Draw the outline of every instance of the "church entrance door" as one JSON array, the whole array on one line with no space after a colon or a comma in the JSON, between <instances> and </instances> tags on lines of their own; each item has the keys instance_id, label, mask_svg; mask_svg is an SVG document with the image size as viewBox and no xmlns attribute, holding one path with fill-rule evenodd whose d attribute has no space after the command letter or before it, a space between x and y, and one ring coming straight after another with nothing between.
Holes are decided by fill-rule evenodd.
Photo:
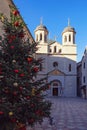
<instances>
[{"instance_id":1,"label":"church entrance door","mask_svg":"<svg viewBox=\"0 0 87 130\"><path fill-rule=\"evenodd\" d=\"M58 88L53 88L53 96L58 96Z\"/></svg>"},{"instance_id":2,"label":"church entrance door","mask_svg":"<svg viewBox=\"0 0 87 130\"><path fill-rule=\"evenodd\" d=\"M53 80L51 83L51 92L52 96L62 96L62 85L60 81L58 80Z\"/></svg>"}]
</instances>

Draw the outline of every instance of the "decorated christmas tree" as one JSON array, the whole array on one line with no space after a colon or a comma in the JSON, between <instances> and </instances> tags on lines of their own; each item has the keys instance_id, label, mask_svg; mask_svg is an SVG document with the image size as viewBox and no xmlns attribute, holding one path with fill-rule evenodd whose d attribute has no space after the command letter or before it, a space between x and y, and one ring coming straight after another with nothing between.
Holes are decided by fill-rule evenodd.
<instances>
[{"instance_id":1,"label":"decorated christmas tree","mask_svg":"<svg viewBox=\"0 0 87 130\"><path fill-rule=\"evenodd\" d=\"M48 90L49 85L46 81L46 78L37 80L37 74L39 71L42 60L41 58L37 59L35 59L35 53L37 49L37 45L34 41L34 43L30 43L30 41L26 36L26 31L24 31L24 24L20 17L19 12L19 11L12 7L10 7L11 11L10 12L10 19L6 18L1 12L0 17L0 19L3 24L3 28L2 28L4 32L2 36L0 36L0 130L21 130L25 129L27 124L30 126L34 126L36 122L37 123L41 123L45 117L49 118L50 117L51 103L45 99L44 91Z\"/></svg>"}]
</instances>

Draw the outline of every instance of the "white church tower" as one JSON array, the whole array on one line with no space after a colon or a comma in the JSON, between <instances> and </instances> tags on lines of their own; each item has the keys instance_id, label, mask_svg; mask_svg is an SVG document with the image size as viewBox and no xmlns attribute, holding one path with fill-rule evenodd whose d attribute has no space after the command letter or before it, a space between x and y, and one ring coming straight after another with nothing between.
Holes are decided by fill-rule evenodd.
<instances>
[{"instance_id":1,"label":"white church tower","mask_svg":"<svg viewBox=\"0 0 87 130\"><path fill-rule=\"evenodd\" d=\"M42 65L41 63L41 68L39 73L38 74L38 78L47 77L48 77L48 82L50 83L50 87L48 91L47 92L49 96L60 96L71 97L75 97L76 95L77 86L76 83L77 72L76 70L77 66L76 66L77 48L75 42L75 35L76 33L74 28L70 26L70 24L68 21L68 26L65 28L64 29L62 33L62 44L54 40L48 40L47 35L48 37L48 32L47 27L42 24L42 23L38 26L36 27L35 32L35 41L38 43L37 48L38 46L38 50L36 53L36 57L40 57L44 59Z\"/></svg>"},{"instance_id":2,"label":"white church tower","mask_svg":"<svg viewBox=\"0 0 87 130\"><path fill-rule=\"evenodd\" d=\"M67 27L63 30L62 37L62 43L65 45L70 44L72 44L70 45L75 44L75 35L76 33L74 28L70 26L70 21L68 21L68 27Z\"/></svg>"},{"instance_id":3,"label":"white church tower","mask_svg":"<svg viewBox=\"0 0 87 130\"><path fill-rule=\"evenodd\" d=\"M48 46L47 41L48 31L46 27L46 25L45 27L42 23L42 21L38 27L37 25L37 27L34 32L35 32L35 41L38 42L38 52L36 53L47 53L48 52L48 48L47 44Z\"/></svg>"},{"instance_id":4,"label":"white church tower","mask_svg":"<svg viewBox=\"0 0 87 130\"><path fill-rule=\"evenodd\" d=\"M62 45L63 45L62 53L65 53L68 58L70 57L72 59L76 61L76 57L78 56L76 54L77 52L76 44L75 44L75 34L76 34L75 29L73 27L70 26L70 23L68 22L68 27L64 28L63 32L62 32ZM70 55L70 54L72 54ZM72 55L72 56L71 55Z\"/></svg>"}]
</instances>

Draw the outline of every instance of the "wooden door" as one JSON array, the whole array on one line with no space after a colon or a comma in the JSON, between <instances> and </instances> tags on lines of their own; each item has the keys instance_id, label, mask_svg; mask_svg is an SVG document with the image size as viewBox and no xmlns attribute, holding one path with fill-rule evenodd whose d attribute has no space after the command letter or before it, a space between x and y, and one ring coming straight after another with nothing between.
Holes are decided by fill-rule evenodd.
<instances>
[{"instance_id":1,"label":"wooden door","mask_svg":"<svg viewBox=\"0 0 87 130\"><path fill-rule=\"evenodd\" d=\"M58 96L58 88L53 88L53 96Z\"/></svg>"}]
</instances>

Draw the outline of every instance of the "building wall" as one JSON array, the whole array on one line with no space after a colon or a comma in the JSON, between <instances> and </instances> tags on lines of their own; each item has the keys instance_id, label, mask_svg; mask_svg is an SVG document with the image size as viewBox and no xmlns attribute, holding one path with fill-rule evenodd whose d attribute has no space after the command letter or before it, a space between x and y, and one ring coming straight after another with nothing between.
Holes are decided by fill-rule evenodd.
<instances>
[{"instance_id":1,"label":"building wall","mask_svg":"<svg viewBox=\"0 0 87 130\"><path fill-rule=\"evenodd\" d=\"M4 0L0 0L0 13L2 13L7 17L9 18L10 16L10 11L8 1ZM0 20L0 35L4 34L3 33L2 28L2 24Z\"/></svg>"},{"instance_id":2,"label":"building wall","mask_svg":"<svg viewBox=\"0 0 87 130\"><path fill-rule=\"evenodd\" d=\"M14 7L17 8L14 3L13 0L0 0L0 13L3 13L9 20L10 16L10 10L9 5ZM27 27L24 21L23 20L22 15L21 17L21 13L20 12L20 17L23 22L25 25L24 24L24 29L26 32L26 38L30 38L29 39L31 43L35 42L33 37L30 31ZM4 34L3 33L2 24L0 21L0 35Z\"/></svg>"},{"instance_id":3,"label":"building wall","mask_svg":"<svg viewBox=\"0 0 87 130\"><path fill-rule=\"evenodd\" d=\"M81 90L82 84L82 62L78 62L80 63L77 63L77 96L81 96L80 97L82 96Z\"/></svg>"},{"instance_id":4,"label":"building wall","mask_svg":"<svg viewBox=\"0 0 87 130\"><path fill-rule=\"evenodd\" d=\"M85 52L83 57L82 60L82 85L87 85L87 52Z\"/></svg>"},{"instance_id":5,"label":"building wall","mask_svg":"<svg viewBox=\"0 0 87 130\"><path fill-rule=\"evenodd\" d=\"M77 75L78 73L77 79L77 83L79 84L77 84L79 88L78 89L81 97L83 98L87 98L87 47L86 47L81 61L78 63L77 70Z\"/></svg>"},{"instance_id":6,"label":"building wall","mask_svg":"<svg viewBox=\"0 0 87 130\"><path fill-rule=\"evenodd\" d=\"M77 86L76 82L77 78L75 74L75 76L73 75L74 76L68 75L70 76L66 76L65 79L65 86L64 95L67 97L76 97L77 95Z\"/></svg>"},{"instance_id":7,"label":"building wall","mask_svg":"<svg viewBox=\"0 0 87 130\"><path fill-rule=\"evenodd\" d=\"M87 48L86 46L84 53L84 54L81 61L81 78L80 76L81 82L81 94L82 98L87 98Z\"/></svg>"}]
</instances>

